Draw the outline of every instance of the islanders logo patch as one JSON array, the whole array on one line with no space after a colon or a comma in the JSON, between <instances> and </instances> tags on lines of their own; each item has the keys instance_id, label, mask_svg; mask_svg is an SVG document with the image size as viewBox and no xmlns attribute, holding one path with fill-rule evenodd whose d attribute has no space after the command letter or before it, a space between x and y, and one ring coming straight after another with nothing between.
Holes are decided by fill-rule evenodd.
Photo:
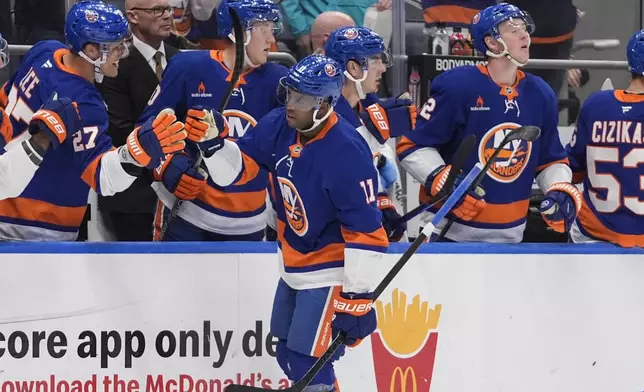
<instances>
[{"instance_id":1,"label":"islanders logo patch","mask_svg":"<svg viewBox=\"0 0 644 392\"><path fill-rule=\"evenodd\" d=\"M520 140L515 140L505 145L500 152L495 162L490 167L487 174L495 180L502 183L510 183L519 178L524 169L528 164L532 150L532 142ZM490 128L483 137L479 145L478 156L480 163L485 164L491 158L494 152L500 145L506 134L522 125L514 123L503 123Z\"/></svg>"},{"instance_id":2,"label":"islanders logo patch","mask_svg":"<svg viewBox=\"0 0 644 392\"><path fill-rule=\"evenodd\" d=\"M277 177L283 199L287 221L292 230L299 236L304 236L308 230L308 221L303 201L294 184L289 179L282 177Z\"/></svg>"}]
</instances>

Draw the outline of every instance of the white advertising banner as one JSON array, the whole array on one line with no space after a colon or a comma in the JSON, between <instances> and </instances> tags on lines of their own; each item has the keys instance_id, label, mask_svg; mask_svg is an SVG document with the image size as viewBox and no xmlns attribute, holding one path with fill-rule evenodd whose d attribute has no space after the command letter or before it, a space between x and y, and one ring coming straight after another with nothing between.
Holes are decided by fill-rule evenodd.
<instances>
[{"instance_id":1,"label":"white advertising banner","mask_svg":"<svg viewBox=\"0 0 644 392\"><path fill-rule=\"evenodd\" d=\"M269 331L273 292L278 278L274 244L246 245L218 248L216 244L198 245L133 246L105 244L97 247L61 246L49 245L32 253L25 245L16 252L0 249L0 392L219 392L232 382L278 389L289 385L273 357L275 346ZM349 350L335 365L342 391L416 392L457 391L580 391L644 391L644 253L637 251L621 252L610 246L568 247L477 246L439 244L422 248L445 253L415 255L376 304L379 329L359 347ZM392 266L401 254L387 254Z\"/></svg>"}]
</instances>

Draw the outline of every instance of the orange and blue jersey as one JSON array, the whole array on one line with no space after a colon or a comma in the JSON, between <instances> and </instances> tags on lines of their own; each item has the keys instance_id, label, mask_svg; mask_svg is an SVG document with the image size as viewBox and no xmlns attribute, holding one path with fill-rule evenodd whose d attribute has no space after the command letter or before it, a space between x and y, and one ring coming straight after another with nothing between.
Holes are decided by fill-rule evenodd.
<instances>
[{"instance_id":1,"label":"orange and blue jersey","mask_svg":"<svg viewBox=\"0 0 644 392\"><path fill-rule=\"evenodd\" d=\"M472 18L481 10L496 4L496 0L423 0L422 4L425 22L427 27L435 26L441 22L450 26L457 26L469 28Z\"/></svg>"},{"instance_id":2,"label":"orange and blue jersey","mask_svg":"<svg viewBox=\"0 0 644 392\"><path fill-rule=\"evenodd\" d=\"M278 220L278 243L282 277L294 289L307 289L345 284L345 265L352 265L347 274L368 274L386 251L388 244L387 236L381 225L381 214L376 205L378 177L367 145L352 125L334 113L328 118L326 125L317 136L304 144L298 131L288 126L284 108L277 108L261 120L256 128L249 132L237 142L242 154L242 168L236 182L243 183L251 180L263 169L271 172L276 203L275 208ZM352 277L351 281L366 279L368 277ZM355 265L366 263L358 270Z\"/></svg>"},{"instance_id":3,"label":"orange and blue jersey","mask_svg":"<svg viewBox=\"0 0 644 392\"><path fill-rule=\"evenodd\" d=\"M626 247L644 247L644 140L642 133L644 118L644 95L627 93L623 90L608 90L594 93L586 99L580 113L576 128L567 150L575 180L583 183L583 204L571 231L571 236L574 242L586 242L592 240L606 241Z\"/></svg>"},{"instance_id":4,"label":"orange and blue jersey","mask_svg":"<svg viewBox=\"0 0 644 392\"><path fill-rule=\"evenodd\" d=\"M193 51L178 54L169 61L161 82L140 118L138 123L143 123L149 118L155 116L164 108L172 108L179 119L184 120L189 109L200 106L217 111L231 80L231 72L224 63L222 51ZM266 226L266 218L265 214L268 179L267 170L261 170L257 177L245 183L222 187L209 180L208 185L194 201L184 201L179 217L204 230L221 234L234 235L241 235L253 233L263 230ZM255 126L262 117L279 105L276 96L279 79L287 74L287 68L281 65L269 62L260 67L251 69L242 74L223 114L228 120L231 140L238 139ZM166 208L172 208L175 198L159 181L152 185ZM199 153L196 145L189 143L186 149L195 161Z\"/></svg>"},{"instance_id":5,"label":"orange and blue jersey","mask_svg":"<svg viewBox=\"0 0 644 392\"><path fill-rule=\"evenodd\" d=\"M462 140L472 133L477 137L477 147L467 160L464 172L468 171L478 162L485 164L507 133L512 129L527 125L533 125L541 128L541 135L533 142L518 140L505 146L481 183L485 191L486 208L469 223L457 219L448 234L449 239L461 241L521 242L534 179L536 175L557 164L568 165L568 160L558 134L558 119L557 100L551 88L540 78L518 71L515 83L511 86L501 86L493 81L484 66L464 66L445 72L432 81L430 97L418 114L416 129L403 135L397 144L397 154L403 165L423 161L424 149L435 149L446 164L450 164L453 155ZM413 176L423 184L433 167Z\"/></svg>"},{"instance_id":6,"label":"orange and blue jersey","mask_svg":"<svg viewBox=\"0 0 644 392\"><path fill-rule=\"evenodd\" d=\"M26 189L17 197L0 201L0 239L11 240L53 240L58 241L75 240L86 209L90 186L100 194L114 194L113 189L107 189L106 182L101 180L102 158L106 152L114 149L107 131L109 122L104 101L92 82L87 80L63 63L62 58L68 51L65 45L56 41L43 41L34 46L27 54L20 68L2 88L0 99L11 119L13 130L13 139L5 149L19 148L22 140L29 137L28 124L33 115L42 105L56 94L61 97L67 97L77 102L84 128L72 135L56 149L48 152Z\"/></svg>"}]
</instances>

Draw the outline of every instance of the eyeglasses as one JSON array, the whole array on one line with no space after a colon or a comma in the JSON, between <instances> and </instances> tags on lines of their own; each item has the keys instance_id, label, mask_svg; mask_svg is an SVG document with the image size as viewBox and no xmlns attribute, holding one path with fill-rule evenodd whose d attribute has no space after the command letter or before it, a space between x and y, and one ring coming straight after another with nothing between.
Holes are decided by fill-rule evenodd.
<instances>
[{"instance_id":1,"label":"eyeglasses","mask_svg":"<svg viewBox=\"0 0 644 392\"><path fill-rule=\"evenodd\" d=\"M171 6L154 6L156 7L149 8L145 8L135 7L130 9L133 10L140 10L145 11L151 14L156 17L159 17L163 15L167 12L167 13L172 14L174 11L175 7Z\"/></svg>"}]
</instances>

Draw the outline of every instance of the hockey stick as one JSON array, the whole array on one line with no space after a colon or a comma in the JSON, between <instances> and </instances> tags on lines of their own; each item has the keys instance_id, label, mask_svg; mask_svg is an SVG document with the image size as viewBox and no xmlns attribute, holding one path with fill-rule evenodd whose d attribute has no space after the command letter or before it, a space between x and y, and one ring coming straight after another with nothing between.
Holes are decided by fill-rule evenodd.
<instances>
[{"instance_id":1,"label":"hockey stick","mask_svg":"<svg viewBox=\"0 0 644 392\"><path fill-rule=\"evenodd\" d=\"M531 142L537 139L541 133L541 129L536 126L523 126L514 129L507 134L493 153L486 163L481 172L468 191L476 189L485 177L489 169L496 161L501 151L507 143L517 140L522 140ZM439 241L443 239L453 224L456 218L454 215L451 215L448 220L445 226L441 231L436 241Z\"/></svg>"},{"instance_id":2,"label":"hockey stick","mask_svg":"<svg viewBox=\"0 0 644 392\"><path fill-rule=\"evenodd\" d=\"M482 169L482 165L477 163L450 196L436 214L431 223L427 225L412 244L405 252L374 290L372 299L375 301L379 297L425 240L432 232L435 226L454 206L463 196ZM347 334L342 330L331 343L325 352L315 363L302 379L298 381L292 386L281 391L292 392L302 392L309 384L332 357L337 349L346 342ZM225 388L225 392L243 392L264 391L265 389L250 386L236 385L231 385ZM460 171L460 168L456 168L455 172Z\"/></svg>"},{"instance_id":3,"label":"hockey stick","mask_svg":"<svg viewBox=\"0 0 644 392\"><path fill-rule=\"evenodd\" d=\"M454 159L452 163L452 168L459 168L456 172L450 170L450 175L457 175L460 170L464 165L466 160L474 149L477 139L475 135L471 134L462 141L458 149L454 155ZM439 199L440 191L439 193L402 216L398 220L397 225L400 225L412 219L444 198L448 195L446 193ZM452 182L446 190L449 191L453 184ZM445 184L442 189L446 188Z\"/></svg>"},{"instance_id":4,"label":"hockey stick","mask_svg":"<svg viewBox=\"0 0 644 392\"><path fill-rule=\"evenodd\" d=\"M233 8L229 6L229 12L231 16L235 40L235 60L230 83L218 110L219 113L223 113L228 104L229 100L243 70L244 60L244 33L241 20ZM161 235L161 239L164 238L170 225L176 218L180 210L183 203L183 200L177 198L168 217L164 222ZM203 155L201 151L193 167L196 171L200 166L203 160Z\"/></svg>"}]
</instances>

